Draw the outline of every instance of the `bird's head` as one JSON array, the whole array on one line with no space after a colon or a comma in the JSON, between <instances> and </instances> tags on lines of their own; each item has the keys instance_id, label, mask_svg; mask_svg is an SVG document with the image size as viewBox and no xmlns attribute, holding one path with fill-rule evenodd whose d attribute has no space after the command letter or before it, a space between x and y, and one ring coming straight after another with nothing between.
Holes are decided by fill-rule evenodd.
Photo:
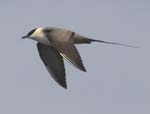
<instances>
[{"instance_id":1,"label":"bird's head","mask_svg":"<svg viewBox=\"0 0 150 114\"><path fill-rule=\"evenodd\" d=\"M41 27L37 28L36 28L32 30L29 32L28 33L28 34L22 37L22 39L29 38L35 40L37 39L35 38L39 38L44 37L44 35L43 28Z\"/></svg>"}]
</instances>

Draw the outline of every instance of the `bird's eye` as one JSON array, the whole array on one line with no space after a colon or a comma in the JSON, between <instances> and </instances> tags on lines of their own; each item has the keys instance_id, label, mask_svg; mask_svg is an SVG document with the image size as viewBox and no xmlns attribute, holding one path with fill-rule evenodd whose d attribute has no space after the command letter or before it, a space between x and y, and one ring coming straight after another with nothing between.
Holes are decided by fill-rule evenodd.
<instances>
[{"instance_id":1,"label":"bird's eye","mask_svg":"<svg viewBox=\"0 0 150 114\"><path fill-rule=\"evenodd\" d=\"M32 30L26 35L28 36L32 35L35 31L37 28L36 28Z\"/></svg>"}]
</instances>

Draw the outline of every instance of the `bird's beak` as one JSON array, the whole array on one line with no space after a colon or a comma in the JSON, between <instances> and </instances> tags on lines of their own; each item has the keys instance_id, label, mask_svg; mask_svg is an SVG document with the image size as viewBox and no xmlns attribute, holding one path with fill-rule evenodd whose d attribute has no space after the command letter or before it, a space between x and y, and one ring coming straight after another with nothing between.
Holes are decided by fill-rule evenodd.
<instances>
[{"instance_id":1,"label":"bird's beak","mask_svg":"<svg viewBox=\"0 0 150 114\"><path fill-rule=\"evenodd\" d=\"M22 39L28 38L27 37L27 36L23 36Z\"/></svg>"}]
</instances>

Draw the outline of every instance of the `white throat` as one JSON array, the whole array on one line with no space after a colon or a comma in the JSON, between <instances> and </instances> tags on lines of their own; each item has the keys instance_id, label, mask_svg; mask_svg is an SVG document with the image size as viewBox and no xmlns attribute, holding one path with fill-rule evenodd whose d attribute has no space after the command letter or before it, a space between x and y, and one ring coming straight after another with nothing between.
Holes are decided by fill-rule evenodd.
<instances>
[{"instance_id":1,"label":"white throat","mask_svg":"<svg viewBox=\"0 0 150 114\"><path fill-rule=\"evenodd\" d=\"M32 39L37 41L41 43L46 45L50 45L50 43L46 36L45 35L43 31L43 28L41 26L40 28L36 28L38 29L30 36L31 38Z\"/></svg>"}]
</instances>

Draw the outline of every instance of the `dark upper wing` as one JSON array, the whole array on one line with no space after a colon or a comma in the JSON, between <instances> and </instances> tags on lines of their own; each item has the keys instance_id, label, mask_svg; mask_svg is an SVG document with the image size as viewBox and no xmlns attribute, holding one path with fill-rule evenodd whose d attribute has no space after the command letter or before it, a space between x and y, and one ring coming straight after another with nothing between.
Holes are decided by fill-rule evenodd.
<instances>
[{"instance_id":1,"label":"dark upper wing","mask_svg":"<svg viewBox=\"0 0 150 114\"><path fill-rule=\"evenodd\" d=\"M80 56L75 46L74 46L72 37L74 36L74 32L68 31L70 30L60 29L54 29L54 30L48 33L47 35L48 39L53 47L57 49L65 59L75 66L79 69L83 71L87 71L86 70L83 64Z\"/></svg>"},{"instance_id":2,"label":"dark upper wing","mask_svg":"<svg viewBox=\"0 0 150 114\"><path fill-rule=\"evenodd\" d=\"M54 44L52 44L60 53L68 62L72 64L79 69L86 72L86 70L83 64L80 56L76 48L73 43L67 42L57 42Z\"/></svg>"},{"instance_id":3,"label":"dark upper wing","mask_svg":"<svg viewBox=\"0 0 150 114\"><path fill-rule=\"evenodd\" d=\"M67 88L66 79L65 77L66 73L65 75L65 70L63 61L62 57L57 50L52 47L43 45L44 44L38 43L37 42L37 46L39 53L40 57L45 65L47 69L52 76L55 81L62 86L62 87Z\"/></svg>"}]
</instances>

